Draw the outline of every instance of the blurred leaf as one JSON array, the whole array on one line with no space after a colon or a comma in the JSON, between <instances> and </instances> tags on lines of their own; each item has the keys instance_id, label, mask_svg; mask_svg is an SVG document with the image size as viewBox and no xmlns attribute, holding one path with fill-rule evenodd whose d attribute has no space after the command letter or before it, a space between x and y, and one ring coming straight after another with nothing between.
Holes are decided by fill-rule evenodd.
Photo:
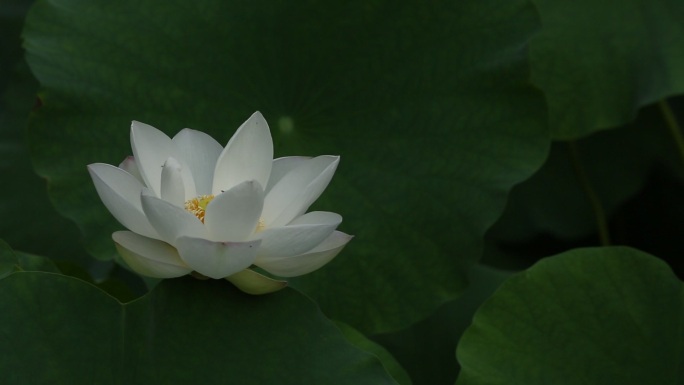
<instances>
[{"instance_id":1,"label":"blurred leaf","mask_svg":"<svg viewBox=\"0 0 684 385\"><path fill-rule=\"evenodd\" d=\"M462 368L457 385L490 384L621 384L680 384L684 374L684 295L682 284L665 263L645 253L629 248L609 248L577 249L541 261L526 271L508 279L477 312L472 325L465 333L458 346L457 355Z\"/></svg>"},{"instance_id":2,"label":"blurred leaf","mask_svg":"<svg viewBox=\"0 0 684 385\"><path fill-rule=\"evenodd\" d=\"M430 314L438 305L457 296L466 284L466 270L481 255L483 234L502 211L508 189L531 174L541 164L548 148L545 105L538 91L530 86L525 44L539 25L534 8L524 0L502 3L493 0L401 5L387 1L290 2L277 0L254 3L212 1L189 3L175 0L157 4L133 2L51 0L38 2L31 12L24 33L30 66L42 85L43 106L35 115L29 131L37 170L51 180L51 192L62 213L75 220L85 235L90 252L105 260L115 255L109 233L120 228L99 202L84 167L91 162L119 163L130 152L128 128L132 119L147 122L171 134L186 126L208 132L224 144L243 120L259 108L271 124L277 155L341 154L342 162L334 180L315 208L338 212L346 218L341 229L357 236L333 263L316 273L290 282L318 301L326 313L367 333L401 328Z\"/></svg>"},{"instance_id":3,"label":"blurred leaf","mask_svg":"<svg viewBox=\"0 0 684 385\"><path fill-rule=\"evenodd\" d=\"M684 278L684 242L682 242L682 229L684 229L684 206L681 201L684 196L684 180L672 178L671 174L658 169L650 177L646 188L634 199L628 202L615 214L613 236L616 244L626 245L637 248L657 256L668 264L679 277Z\"/></svg>"},{"instance_id":4,"label":"blurred leaf","mask_svg":"<svg viewBox=\"0 0 684 385\"><path fill-rule=\"evenodd\" d=\"M104 291L121 302L128 302L137 298L143 295L147 292L146 287L138 275L125 270L111 263L108 264L103 262L92 266L98 269L105 269L105 271L89 271L77 264L66 261L58 261L57 263L59 270L62 274L77 278L93 285Z\"/></svg>"},{"instance_id":5,"label":"blurred leaf","mask_svg":"<svg viewBox=\"0 0 684 385\"><path fill-rule=\"evenodd\" d=\"M611 242L617 244L634 246L664 257L662 251L637 242L642 235L655 228L667 212L674 213L681 204L678 199L654 203L666 212L661 212L655 206L644 211L651 216L625 217L625 206L650 207L643 199L643 192L648 189L665 189L653 185L656 173L673 180L668 184L684 181L684 164L670 133L657 106L649 106L641 111L635 122L618 129L601 131L571 143L558 141L552 145L549 157L537 173L512 189L506 208L501 217L488 233L488 241L483 262L499 267L528 267L540 257L555 254L576 246L593 246L598 244L596 208L592 206L587 188L592 190L609 224ZM681 97L669 101L677 112L684 107ZM674 235L668 244L681 245L680 237ZM587 184L579 176L578 167L582 168ZM633 230L625 229L627 223L635 223Z\"/></svg>"},{"instance_id":6,"label":"blurred leaf","mask_svg":"<svg viewBox=\"0 0 684 385\"><path fill-rule=\"evenodd\" d=\"M15 255L17 256L18 264L22 271L36 271L57 273L61 273L60 269L50 259L45 257L32 254L26 253L19 251L15 251Z\"/></svg>"},{"instance_id":7,"label":"blurred leaf","mask_svg":"<svg viewBox=\"0 0 684 385\"><path fill-rule=\"evenodd\" d=\"M18 260L16 255L10 247L5 241L0 239L0 278L3 278L9 275L16 270L16 267L18 263Z\"/></svg>"},{"instance_id":8,"label":"blurred leaf","mask_svg":"<svg viewBox=\"0 0 684 385\"><path fill-rule=\"evenodd\" d=\"M33 0L3 0L0 4L0 52L3 52L0 56L0 90L4 91L11 79L16 63L20 61L23 55L20 39L20 33L23 26L24 18Z\"/></svg>"},{"instance_id":9,"label":"blurred leaf","mask_svg":"<svg viewBox=\"0 0 684 385\"><path fill-rule=\"evenodd\" d=\"M256 297L243 294L224 281L167 280L146 296L124 306L95 287L75 278L46 273L15 273L0 281L0 308L3 314L13 314L0 324L0 333L4 336L0 343L0 370L5 384L67 383L72 384L224 384L228 382L238 384L394 384L376 358L350 345L333 323L326 319L312 302L292 289L268 296Z\"/></svg>"},{"instance_id":10,"label":"blurred leaf","mask_svg":"<svg viewBox=\"0 0 684 385\"><path fill-rule=\"evenodd\" d=\"M471 323L473 315L479 307L499 286L511 274L481 265L475 265L469 275L470 284L461 297L442 306L428 318L417 323L406 329L392 333L376 335L372 338L387 348L407 371L413 380L414 385L453 385L459 369L456 364L455 349L462 334Z\"/></svg>"},{"instance_id":11,"label":"blurred leaf","mask_svg":"<svg viewBox=\"0 0 684 385\"><path fill-rule=\"evenodd\" d=\"M56 263L49 258L20 251L14 251L5 241L0 239L0 278L3 278L14 272L27 271L33 272L37 271L55 273L70 276L91 284L103 290L121 302L125 302L133 300L141 295L140 290L141 283L130 282L129 276L138 279L130 273L126 275L108 273L106 279L96 282L89 273L81 266L72 262L61 260ZM114 272L119 272L115 268Z\"/></svg>"},{"instance_id":12,"label":"blurred leaf","mask_svg":"<svg viewBox=\"0 0 684 385\"><path fill-rule=\"evenodd\" d=\"M590 187L597 195L607 216L643 188L655 161L646 148L649 142L662 141L667 132L656 132L650 127L630 127L621 129L601 132L570 145L565 142L555 142L546 163L529 179L514 188L511 193L509 202L501 218L490 231L497 240L508 242L525 241L539 234L549 234L565 239L580 238L596 232L596 217L587 194L578 175L577 167L581 167L588 180ZM575 146L576 158L571 147Z\"/></svg>"},{"instance_id":13,"label":"blurred leaf","mask_svg":"<svg viewBox=\"0 0 684 385\"><path fill-rule=\"evenodd\" d=\"M639 108L671 95L684 92L684 32L684 3L678 0L663 0L651 1L637 0L596 2L591 0L568 1L560 0L533 0L539 10L544 28L533 40L530 49L533 79L545 92L548 98L551 124L555 139L579 138L596 130L617 127L634 119Z\"/></svg>"},{"instance_id":14,"label":"blurred leaf","mask_svg":"<svg viewBox=\"0 0 684 385\"><path fill-rule=\"evenodd\" d=\"M374 354L382 363L387 372L401 385L411 385L412 383L410 377L406 372L390 353L382 346L374 342L352 327L344 323L337 321L336 325L345 336L350 343L361 349Z\"/></svg>"},{"instance_id":15,"label":"blurred leaf","mask_svg":"<svg viewBox=\"0 0 684 385\"><path fill-rule=\"evenodd\" d=\"M60 271L50 259L43 257L13 250L4 240L0 239L0 279L5 277L14 272L25 271L38 271L45 272L60 273Z\"/></svg>"},{"instance_id":16,"label":"blurred leaf","mask_svg":"<svg viewBox=\"0 0 684 385\"><path fill-rule=\"evenodd\" d=\"M119 280L111 278L93 285L115 298L120 302L129 302L134 300L140 297L139 293L133 291L129 285L124 281Z\"/></svg>"}]
</instances>

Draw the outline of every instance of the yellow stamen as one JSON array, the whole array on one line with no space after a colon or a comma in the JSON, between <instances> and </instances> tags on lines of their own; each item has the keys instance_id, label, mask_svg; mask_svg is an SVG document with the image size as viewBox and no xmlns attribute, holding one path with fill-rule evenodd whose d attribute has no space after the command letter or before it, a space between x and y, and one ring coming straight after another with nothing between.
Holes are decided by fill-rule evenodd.
<instances>
[{"instance_id":1,"label":"yellow stamen","mask_svg":"<svg viewBox=\"0 0 684 385\"><path fill-rule=\"evenodd\" d=\"M208 204L214 199L214 195L202 195L195 198L186 201L184 205L185 209L194 215L203 223L206 209Z\"/></svg>"},{"instance_id":2,"label":"yellow stamen","mask_svg":"<svg viewBox=\"0 0 684 385\"><path fill-rule=\"evenodd\" d=\"M261 231L265 228L265 224L263 220L264 219L259 219L259 220L256 227L255 232L256 233L260 232Z\"/></svg>"}]
</instances>

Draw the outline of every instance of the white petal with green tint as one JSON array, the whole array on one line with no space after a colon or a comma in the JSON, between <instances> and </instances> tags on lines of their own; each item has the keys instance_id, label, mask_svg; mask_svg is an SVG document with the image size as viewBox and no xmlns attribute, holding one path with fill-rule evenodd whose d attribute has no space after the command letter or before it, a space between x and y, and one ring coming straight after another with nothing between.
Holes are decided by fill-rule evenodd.
<instances>
[{"instance_id":1,"label":"white petal with green tint","mask_svg":"<svg viewBox=\"0 0 684 385\"><path fill-rule=\"evenodd\" d=\"M142 207L149 221L159 234L163 240L174 246L177 238L181 236L204 237L208 237L205 227L198 218L186 210L171 203L153 196L143 194L141 197Z\"/></svg>"},{"instance_id":2,"label":"white petal with green tint","mask_svg":"<svg viewBox=\"0 0 684 385\"><path fill-rule=\"evenodd\" d=\"M108 164L96 163L88 166L88 170L90 174L99 196L104 204L113 216L124 226L130 230L145 236L159 239L159 235L149 222L146 217L141 206L140 195L144 187L142 183L132 175L123 170Z\"/></svg>"},{"instance_id":3,"label":"white petal with green tint","mask_svg":"<svg viewBox=\"0 0 684 385\"><path fill-rule=\"evenodd\" d=\"M267 264L269 260L295 256L310 251L327 239L341 222L342 218L339 214L328 212L313 212L296 219L300 222L290 224L287 226L267 229L257 234L256 238L262 240L257 256L257 264Z\"/></svg>"},{"instance_id":4,"label":"white petal with green tint","mask_svg":"<svg viewBox=\"0 0 684 385\"><path fill-rule=\"evenodd\" d=\"M334 231L328 238L315 248L306 253L300 255L280 258L270 258L257 261L255 264L272 274L283 277L293 277L309 273L318 269L332 260L344 247L353 237L340 231Z\"/></svg>"},{"instance_id":5,"label":"white petal with green tint","mask_svg":"<svg viewBox=\"0 0 684 385\"><path fill-rule=\"evenodd\" d=\"M212 193L213 176L217 160L223 149L223 148L217 141L207 134L203 132L187 128L185 128L173 137L172 141L176 146L179 156L183 159L194 179L196 191L196 195L208 195Z\"/></svg>"},{"instance_id":6,"label":"white petal with green tint","mask_svg":"<svg viewBox=\"0 0 684 385\"><path fill-rule=\"evenodd\" d=\"M267 122L259 112L255 112L250 118L241 125L226 146L217 161L214 176L212 194L217 195L246 180L255 180L262 186L266 186L270 175L273 159L273 143Z\"/></svg>"},{"instance_id":7,"label":"white petal with green tint","mask_svg":"<svg viewBox=\"0 0 684 385\"><path fill-rule=\"evenodd\" d=\"M267 227L281 226L285 225L298 216L304 213L308 208L322 193L329 183L337 167L340 158L336 156L320 156L304 162L284 176L269 192L265 199L264 210L262 217Z\"/></svg>"},{"instance_id":8,"label":"white petal with green tint","mask_svg":"<svg viewBox=\"0 0 684 385\"><path fill-rule=\"evenodd\" d=\"M299 156L291 156L289 157L284 157L278 158L273 160L271 174L267 185L265 188L266 195L273 187L278 182L288 173L301 165L306 161L311 159L311 157Z\"/></svg>"},{"instance_id":9,"label":"white petal with green tint","mask_svg":"<svg viewBox=\"0 0 684 385\"><path fill-rule=\"evenodd\" d=\"M161 168L169 156L173 154L173 144L168 136L159 130L149 125L137 121L133 121L131 127L130 137L133 154L135 158L142 177L148 187L153 191L156 196L161 196Z\"/></svg>"},{"instance_id":10,"label":"white petal with green tint","mask_svg":"<svg viewBox=\"0 0 684 385\"><path fill-rule=\"evenodd\" d=\"M160 197L164 200L182 208L185 201L185 189L182 174L182 166L175 158L169 157L165 162L162 168L161 176Z\"/></svg>"},{"instance_id":11,"label":"white petal with green tint","mask_svg":"<svg viewBox=\"0 0 684 385\"><path fill-rule=\"evenodd\" d=\"M230 282L244 292L248 294L259 295L271 293L282 289L287 286L287 282L270 278L254 271L250 269L246 269L225 278Z\"/></svg>"},{"instance_id":12,"label":"white petal with green tint","mask_svg":"<svg viewBox=\"0 0 684 385\"><path fill-rule=\"evenodd\" d=\"M129 231L119 231L111 234L119 253L129 266L138 273L147 276L157 278L172 278L186 275L192 271L180 258L176 249L164 242L157 240L148 238Z\"/></svg>"},{"instance_id":13,"label":"white petal with green tint","mask_svg":"<svg viewBox=\"0 0 684 385\"><path fill-rule=\"evenodd\" d=\"M248 239L255 230L263 208L264 194L261 185L254 180L241 183L218 195L207 205L204 222L209 233L210 239L217 241L242 241Z\"/></svg>"},{"instance_id":14,"label":"white petal with green tint","mask_svg":"<svg viewBox=\"0 0 684 385\"><path fill-rule=\"evenodd\" d=\"M176 240L176 247L182 260L194 270L203 275L211 278L218 279L224 278L237 273L247 268L253 264L260 241L236 242L214 242L206 239L182 236Z\"/></svg>"}]
</instances>

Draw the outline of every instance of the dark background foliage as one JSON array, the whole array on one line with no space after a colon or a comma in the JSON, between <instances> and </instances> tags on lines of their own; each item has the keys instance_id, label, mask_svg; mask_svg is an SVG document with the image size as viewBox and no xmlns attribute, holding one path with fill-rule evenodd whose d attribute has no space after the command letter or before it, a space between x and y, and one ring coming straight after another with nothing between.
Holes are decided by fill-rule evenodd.
<instances>
[{"instance_id":1,"label":"dark background foliage","mask_svg":"<svg viewBox=\"0 0 684 385\"><path fill-rule=\"evenodd\" d=\"M0 166L4 180L0 208L0 299L3 315L0 372L9 373L8 383L70 382L183 383L196 379L208 383L361 383L443 384L544 383L679 383L682 373L682 242L684 146L680 127L684 81L684 5L673 0L610 2L539 0L430 2L403 5L381 0L341 2L147 1L8 0L0 4ZM314 208L338 212L345 218L341 229L356 236L339 257L318 272L290 280L291 290L263 298L246 297L224 282L196 282L188 278L163 281L143 280L116 264L110 233L121 228L100 203L84 168L89 162L117 163L130 152L127 127L134 118L173 134L185 126L205 131L224 144L240 123L256 109L263 112L271 126L277 156L339 154L343 159L332 183Z\"/></svg>"}]
</instances>

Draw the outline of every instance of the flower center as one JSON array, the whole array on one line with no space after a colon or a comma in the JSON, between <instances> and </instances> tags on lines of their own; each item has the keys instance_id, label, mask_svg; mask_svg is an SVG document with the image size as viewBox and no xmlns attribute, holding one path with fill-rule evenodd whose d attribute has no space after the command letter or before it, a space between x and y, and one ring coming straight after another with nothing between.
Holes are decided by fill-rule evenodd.
<instances>
[{"instance_id":1,"label":"flower center","mask_svg":"<svg viewBox=\"0 0 684 385\"><path fill-rule=\"evenodd\" d=\"M184 205L185 209L194 215L204 224L204 219L207 205L214 199L214 195L202 195L186 201Z\"/></svg>"},{"instance_id":2,"label":"flower center","mask_svg":"<svg viewBox=\"0 0 684 385\"><path fill-rule=\"evenodd\" d=\"M265 224L263 220L264 219L259 219L255 230L255 233L257 233L261 231L265 228Z\"/></svg>"}]
</instances>

